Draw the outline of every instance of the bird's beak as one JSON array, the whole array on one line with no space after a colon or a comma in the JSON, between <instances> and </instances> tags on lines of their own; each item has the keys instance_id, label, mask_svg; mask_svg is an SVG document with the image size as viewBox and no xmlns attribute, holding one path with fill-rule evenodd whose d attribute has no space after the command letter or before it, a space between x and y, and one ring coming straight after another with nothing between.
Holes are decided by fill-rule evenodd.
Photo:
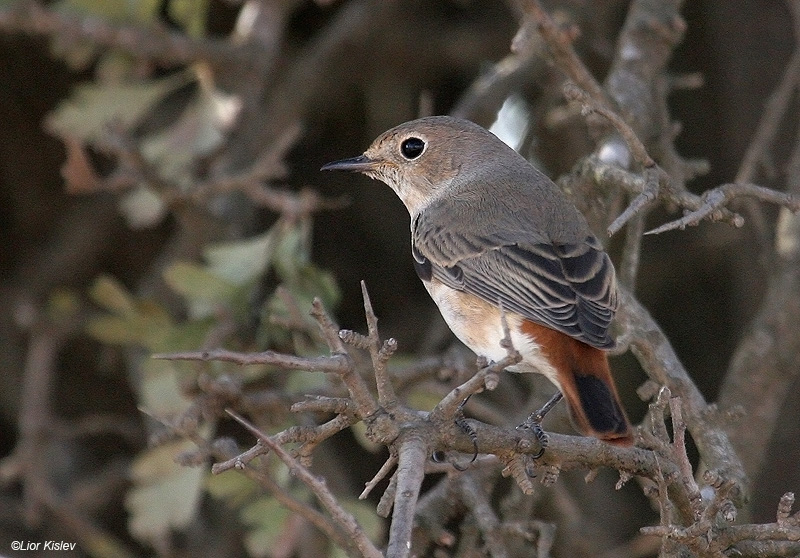
<instances>
[{"instance_id":1,"label":"bird's beak","mask_svg":"<svg viewBox=\"0 0 800 558\"><path fill-rule=\"evenodd\" d=\"M378 162L364 155L336 161L328 163L322 166L320 170L341 170L357 172L367 172L375 169L378 163Z\"/></svg>"}]
</instances>

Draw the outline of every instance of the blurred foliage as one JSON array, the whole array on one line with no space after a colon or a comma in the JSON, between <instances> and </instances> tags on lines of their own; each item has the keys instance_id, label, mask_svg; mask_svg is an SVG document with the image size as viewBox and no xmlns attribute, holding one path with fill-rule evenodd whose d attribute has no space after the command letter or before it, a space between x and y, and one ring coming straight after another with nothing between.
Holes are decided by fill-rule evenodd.
<instances>
[{"instance_id":1,"label":"blurred foliage","mask_svg":"<svg viewBox=\"0 0 800 558\"><path fill-rule=\"evenodd\" d=\"M199 379L231 377L249 392L281 393L285 400L252 418L269 434L310 418L291 415L287 406L309 394L336 392L326 374L215 362L202 364L151 359L151 354L222 347L237 351L279 350L310 357L328 352L307 312L315 296L346 325L364 319L357 281L368 280L384 334L397 337L403 350L442 348L433 310L409 263L407 216L387 189L371 189L345 211L316 215L301 210L297 191L311 183L338 194L361 179L319 177L320 163L360 153L377 132L425 111L445 113L476 83L506 83L511 93L475 110L475 120L489 126L503 102L512 113L526 107L532 124L514 132L550 175L570 168L590 144L583 118L566 108L552 66L536 64L511 77L490 64L506 57L519 20L513 3L473 1L356 2L185 0L61 0L41 5L80 23L39 42L10 35L3 47L0 219L4 262L0 345L2 440L8 452L27 435L17 416L31 349L25 343L46 328L68 331L53 348L53 407L93 419L110 408L158 442L152 445L112 429L101 436L74 434L73 424L48 425L33 456L46 464L45 483L91 526L98 525L109 537L94 537L50 514L37 523L20 502L31 496L13 484L0 486L0 539L81 536L79 548L92 556L118 556L126 545L137 555L271 556L297 519L246 476L231 471L214 477L195 444L165 436L164 424L193 411ZM791 46L790 20L771 3L686 2L687 44L676 55L676 73L704 71L707 88L673 93L675 115L684 122L679 151L712 159L711 185L729 180ZM759 300L764 283L752 264L765 254L757 233L704 226L680 235L648 237L642 256L641 295L709 394L718 388L728 355ZM556 495L556 504L568 508L573 487L584 516L573 515L559 544L568 550L609 548L653 517L649 504L623 493L610 494L580 480ZM361 423L317 448L325 457L313 462L374 541L383 537L374 504L349 498L381 462ZM628 2L558 2L557 16L581 30L574 45L598 77L606 73ZM258 458L287 493L306 503L314 498L274 457ZM237 50L237 63L185 55L194 47L217 38L216 46ZM253 439L239 427L200 418L207 438L236 435L244 447ZM431 409L441 397L430 384L401 393L414 408ZM298 197L282 208L254 202L247 194L269 187ZM775 477L783 490L792 471L791 443L782 443ZM152 60L136 50L166 36L175 51ZM243 188L225 182L257 167L261 156L275 172L263 172ZM283 132L302 123L305 136L271 153ZM508 393L520 384L506 380L502 412L522 412ZM402 368L418 360L398 353L391 363ZM104 508L93 507L86 495L100 493ZM626 374L628 387L642 380L638 370ZM559 510L537 508L531 515L547 517ZM30 474L30 453L16 469ZM774 496L761 496L774 518ZM213 527L209 508L224 510ZM0 0L0 9L8 9L17 0ZM85 39L100 29L103 42ZM116 473L123 482L101 484ZM107 48L115 39L127 48ZM267 10L254 20L255 6Z\"/></svg>"},{"instance_id":2,"label":"blurred foliage","mask_svg":"<svg viewBox=\"0 0 800 558\"><path fill-rule=\"evenodd\" d=\"M332 275L311 263L310 219L280 219L265 232L248 238L212 243L203 247L204 263L177 259L163 267L162 280L182 301L186 314L177 316L155 299L135 295L109 274L98 277L88 293L103 312L89 318L85 332L102 343L144 349L145 353L135 357L137 407L165 422L187 410L193 401L185 392L199 372L197 367L146 357L150 354L190 350L204 346L206 339L226 322L233 326L224 343L228 348L254 350L296 344L298 353L318 353L325 348L302 335L293 335L283 324L297 308L308 309L314 297L319 297L328 308L335 308L340 295ZM105 80L80 85L45 119L48 131L78 145L104 150L111 131L118 136L110 141L131 141L132 155L141 157L149 172L138 176L135 185L120 195L119 208L132 228L157 226L170 212L164 184L190 191L198 159L211 154L224 142L226 128L236 120L238 99L215 88L209 70L201 64L157 78L140 79L127 58L112 51L102 54L97 66ZM188 441L169 441L141 451L132 464L131 487L125 499L130 533L142 542L157 546L175 530L183 530L196 516L205 490L237 509L247 530L246 545L252 556L268 556L290 513L245 477L231 473L212 478L208 466L185 467L175 458L195 445ZM64 0L56 6L57 11L89 15L117 23L152 24L158 22L164 2ZM180 0L166 3L170 19L194 38L203 35L209 2L202 0ZM148 118L169 98L192 84L194 90L175 118L165 125L147 125ZM242 367L217 363L203 369L256 382L271 371L265 366ZM298 374L291 378L297 390L313 390L324 377ZM250 323L255 312L259 321L255 333L241 337L244 325ZM94 53L72 44L73 63ZM283 297L274 292L261 295L265 285L272 281L283 289ZM77 184L67 185L75 191L92 190ZM283 475L283 484L290 485L292 480ZM301 486L299 497L309 497ZM262 310L253 312L254 301ZM290 299L296 308L286 308Z\"/></svg>"},{"instance_id":3,"label":"blurred foliage","mask_svg":"<svg viewBox=\"0 0 800 558\"><path fill-rule=\"evenodd\" d=\"M310 308L311 300L317 296L329 308L335 308L339 294L332 276L311 263L308 222L279 220L271 229L258 237L209 245L205 251L207 265L179 260L167 266L163 273L166 284L184 300L187 309L186 318L173 319L161 304L134 296L110 276L99 276L90 292L92 299L107 312L90 318L86 331L100 342L143 348L149 353L177 352L203 347L207 336L228 316L236 324L244 324L252 312L251 305L253 294L268 273L273 269L285 294L281 297L274 293L265 299L255 345L245 344L232 335L225 345L242 351L290 343L292 335L282 326L272 323L274 318L289 320L291 309L286 307L287 296L301 308ZM247 545L253 556L266 556L289 515L272 497L256 497L262 490L253 482L232 480L214 481L207 467L187 467L175 462L176 456L194 446L192 442L174 441L142 451L134 462L132 474L133 486L126 497L131 535L152 544L167 537L172 530L184 528L193 518L201 501L202 489L206 484L213 495L224 499L240 510L242 520L248 527ZM184 389L201 370L172 361L137 358L139 407L160 420L168 420L187 410L191 403ZM270 372L266 366L241 367L220 362L201 369L254 381ZM291 375L289 389L300 394L312 391L326 381L323 375L298 372ZM298 352L321 354L325 347L302 336L303 342L297 344ZM221 477L239 477L230 473ZM244 499L243 490L251 495Z\"/></svg>"}]
</instances>

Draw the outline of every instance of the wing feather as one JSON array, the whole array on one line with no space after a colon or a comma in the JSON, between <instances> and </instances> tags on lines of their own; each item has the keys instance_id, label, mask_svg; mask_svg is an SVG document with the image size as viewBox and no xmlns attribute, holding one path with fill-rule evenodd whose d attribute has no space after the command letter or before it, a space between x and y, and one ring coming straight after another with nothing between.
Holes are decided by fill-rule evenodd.
<instances>
[{"instance_id":1,"label":"wing feather","mask_svg":"<svg viewBox=\"0 0 800 558\"><path fill-rule=\"evenodd\" d=\"M505 309L598 348L613 347L608 331L617 307L617 296L613 265L597 239L589 234L577 242L553 243L520 230L502 230L479 233L463 225L431 226L423 213L417 216L412 226L412 238L415 260L430 262L431 276L453 288L473 294L493 304L501 303Z\"/></svg>"}]
</instances>

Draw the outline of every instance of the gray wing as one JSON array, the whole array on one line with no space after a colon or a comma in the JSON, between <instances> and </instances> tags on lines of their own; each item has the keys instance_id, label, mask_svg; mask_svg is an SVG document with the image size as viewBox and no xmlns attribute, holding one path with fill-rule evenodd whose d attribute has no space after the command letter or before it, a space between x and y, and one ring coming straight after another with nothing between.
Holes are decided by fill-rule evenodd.
<instances>
[{"instance_id":1,"label":"gray wing","mask_svg":"<svg viewBox=\"0 0 800 558\"><path fill-rule=\"evenodd\" d=\"M503 307L539 324L561 332L597 348L614 347L608 331L617 307L617 292L613 265L597 239L590 233L577 242L551 243L541 238L527 238L521 231L470 231L468 222L456 228L431 226L418 216L413 225L412 248L418 271L423 279L433 277L453 288L473 294L492 304L502 303Z\"/></svg>"}]
</instances>

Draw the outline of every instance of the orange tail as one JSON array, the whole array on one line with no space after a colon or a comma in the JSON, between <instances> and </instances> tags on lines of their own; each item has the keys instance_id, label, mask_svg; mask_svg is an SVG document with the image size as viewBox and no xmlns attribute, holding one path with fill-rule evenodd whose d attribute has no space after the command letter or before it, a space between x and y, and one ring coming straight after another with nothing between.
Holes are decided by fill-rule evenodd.
<instances>
[{"instance_id":1,"label":"orange tail","mask_svg":"<svg viewBox=\"0 0 800 558\"><path fill-rule=\"evenodd\" d=\"M574 339L564 334L525 320L522 330L533 337L541 347L552 366L556 369L561 390L567 401L571 417L577 430L586 435L590 435L616 445L631 445L633 441L631 427L620 402L605 352Z\"/></svg>"}]
</instances>

